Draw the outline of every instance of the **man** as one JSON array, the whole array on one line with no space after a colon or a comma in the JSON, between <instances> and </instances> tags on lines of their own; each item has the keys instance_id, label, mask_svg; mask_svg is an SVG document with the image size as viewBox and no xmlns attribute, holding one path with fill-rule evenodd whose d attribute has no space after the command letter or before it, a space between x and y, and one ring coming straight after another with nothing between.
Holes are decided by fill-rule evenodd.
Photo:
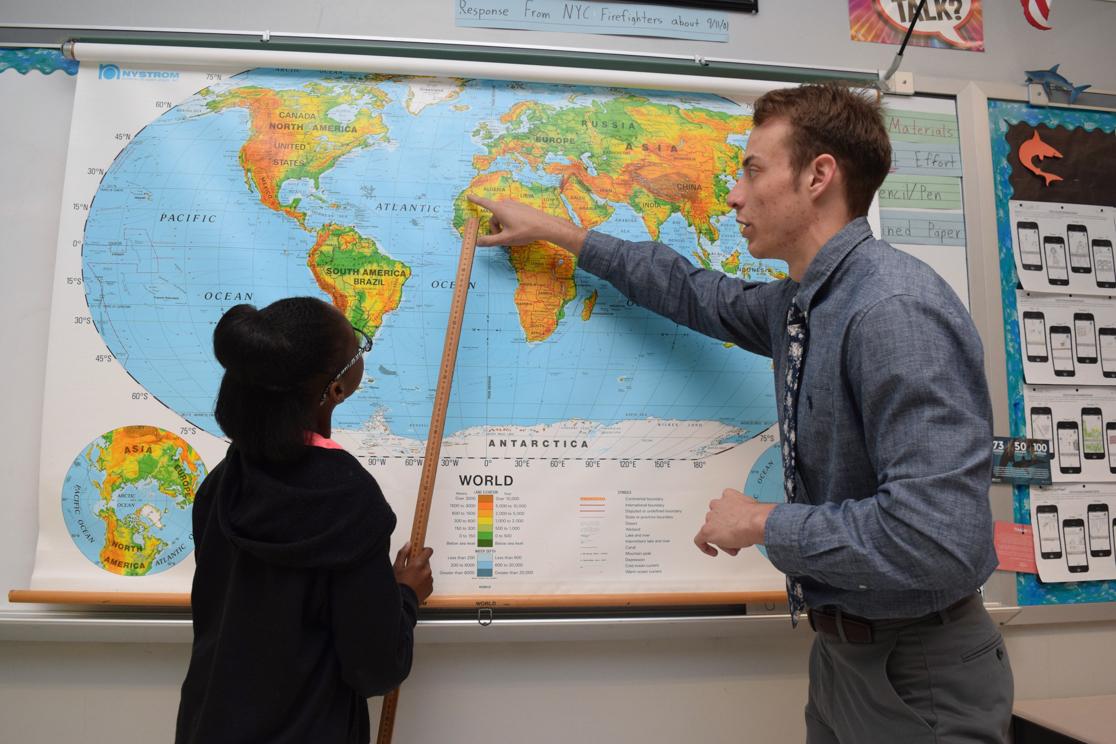
<instances>
[{"instance_id":1,"label":"man","mask_svg":"<svg viewBox=\"0 0 1116 744\"><path fill-rule=\"evenodd\" d=\"M791 279L753 284L694 267L676 252L655 242L631 243L590 231L512 201L472 200L492 212L491 233L477 241L482 247L550 241L577 255L581 268L603 277L636 302L705 334L773 358L788 504L764 505L732 489L713 501L694 542L710 556L764 543L772 563L786 574L793 619L805 600L816 636L811 655L806 725L808 743L1004 742L1013 699L1011 670L1000 634L976 592L996 566L989 504L991 413L978 335L965 309L947 285L928 266L872 237L865 215L892 162L879 105L839 85L813 85L769 92L758 100L740 177L728 198L753 257L785 259Z\"/></svg>"}]
</instances>

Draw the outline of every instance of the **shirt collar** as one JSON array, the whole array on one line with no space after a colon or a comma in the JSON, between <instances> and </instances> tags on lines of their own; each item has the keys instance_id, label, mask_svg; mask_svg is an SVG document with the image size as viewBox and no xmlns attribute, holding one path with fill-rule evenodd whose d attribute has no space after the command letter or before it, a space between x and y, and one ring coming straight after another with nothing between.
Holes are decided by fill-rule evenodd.
<instances>
[{"instance_id":1,"label":"shirt collar","mask_svg":"<svg viewBox=\"0 0 1116 744\"><path fill-rule=\"evenodd\" d=\"M865 217L859 217L850 222L824 244L808 266L801 282L796 298L797 305L808 315L815 295L826 282L846 256L856 247L872 237L870 225Z\"/></svg>"},{"instance_id":2,"label":"shirt collar","mask_svg":"<svg viewBox=\"0 0 1116 744\"><path fill-rule=\"evenodd\" d=\"M342 450L343 448L331 439L326 438L315 432L309 431L304 431L304 443L308 446L326 449L333 449Z\"/></svg>"}]
</instances>

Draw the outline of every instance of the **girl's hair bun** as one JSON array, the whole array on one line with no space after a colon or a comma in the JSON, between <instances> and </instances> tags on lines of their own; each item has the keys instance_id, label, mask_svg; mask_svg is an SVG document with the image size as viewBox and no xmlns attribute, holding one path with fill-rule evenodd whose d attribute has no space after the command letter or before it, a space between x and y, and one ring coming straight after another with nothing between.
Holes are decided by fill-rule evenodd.
<instances>
[{"instance_id":1,"label":"girl's hair bun","mask_svg":"<svg viewBox=\"0 0 1116 744\"><path fill-rule=\"evenodd\" d=\"M232 377L239 382L276 392L291 390L296 383L290 376L291 368L287 361L291 356L291 340L270 322L264 313L249 304L240 304L227 311L216 326L214 333L214 352L218 361Z\"/></svg>"}]
</instances>

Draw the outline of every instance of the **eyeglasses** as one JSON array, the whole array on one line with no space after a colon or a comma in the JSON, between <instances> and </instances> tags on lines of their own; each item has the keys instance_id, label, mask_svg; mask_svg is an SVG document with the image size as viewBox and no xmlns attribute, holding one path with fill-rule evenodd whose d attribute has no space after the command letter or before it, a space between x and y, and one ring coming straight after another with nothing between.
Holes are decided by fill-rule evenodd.
<instances>
[{"instance_id":1,"label":"eyeglasses","mask_svg":"<svg viewBox=\"0 0 1116 744\"><path fill-rule=\"evenodd\" d=\"M358 328L354 327L353 329L356 335L358 346L357 352L329 382L324 390L320 400L319 405L324 405L328 397L330 387L335 383L350 369L354 366L361 356L371 350L373 344L372 339L365 332Z\"/></svg>"}]
</instances>

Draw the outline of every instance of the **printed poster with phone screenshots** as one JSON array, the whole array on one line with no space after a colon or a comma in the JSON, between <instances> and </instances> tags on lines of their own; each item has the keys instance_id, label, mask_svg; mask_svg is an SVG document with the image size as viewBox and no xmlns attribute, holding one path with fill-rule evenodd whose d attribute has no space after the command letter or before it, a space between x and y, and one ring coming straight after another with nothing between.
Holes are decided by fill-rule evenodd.
<instances>
[{"instance_id":1,"label":"printed poster with phone screenshots","mask_svg":"<svg viewBox=\"0 0 1116 744\"><path fill-rule=\"evenodd\" d=\"M1024 381L1030 385L1116 386L1116 304L1106 298L1072 295L1056 295L1019 290L1015 297L1021 320Z\"/></svg>"},{"instance_id":2,"label":"printed poster with phone screenshots","mask_svg":"<svg viewBox=\"0 0 1116 744\"><path fill-rule=\"evenodd\" d=\"M1116 579L1116 562L1113 547L1116 536L1116 510L1116 488L1097 484L1074 484L1032 488L1032 521L1039 577L1044 582L1072 582Z\"/></svg>"},{"instance_id":3,"label":"printed poster with phone screenshots","mask_svg":"<svg viewBox=\"0 0 1116 744\"><path fill-rule=\"evenodd\" d=\"M1024 392L1027 417L1027 435L1031 438L1050 441L1052 450L1051 476L1054 483L1076 482L1081 483L1116 483L1116 388L1077 388L1039 385L1035 386L1027 385Z\"/></svg>"}]
</instances>

